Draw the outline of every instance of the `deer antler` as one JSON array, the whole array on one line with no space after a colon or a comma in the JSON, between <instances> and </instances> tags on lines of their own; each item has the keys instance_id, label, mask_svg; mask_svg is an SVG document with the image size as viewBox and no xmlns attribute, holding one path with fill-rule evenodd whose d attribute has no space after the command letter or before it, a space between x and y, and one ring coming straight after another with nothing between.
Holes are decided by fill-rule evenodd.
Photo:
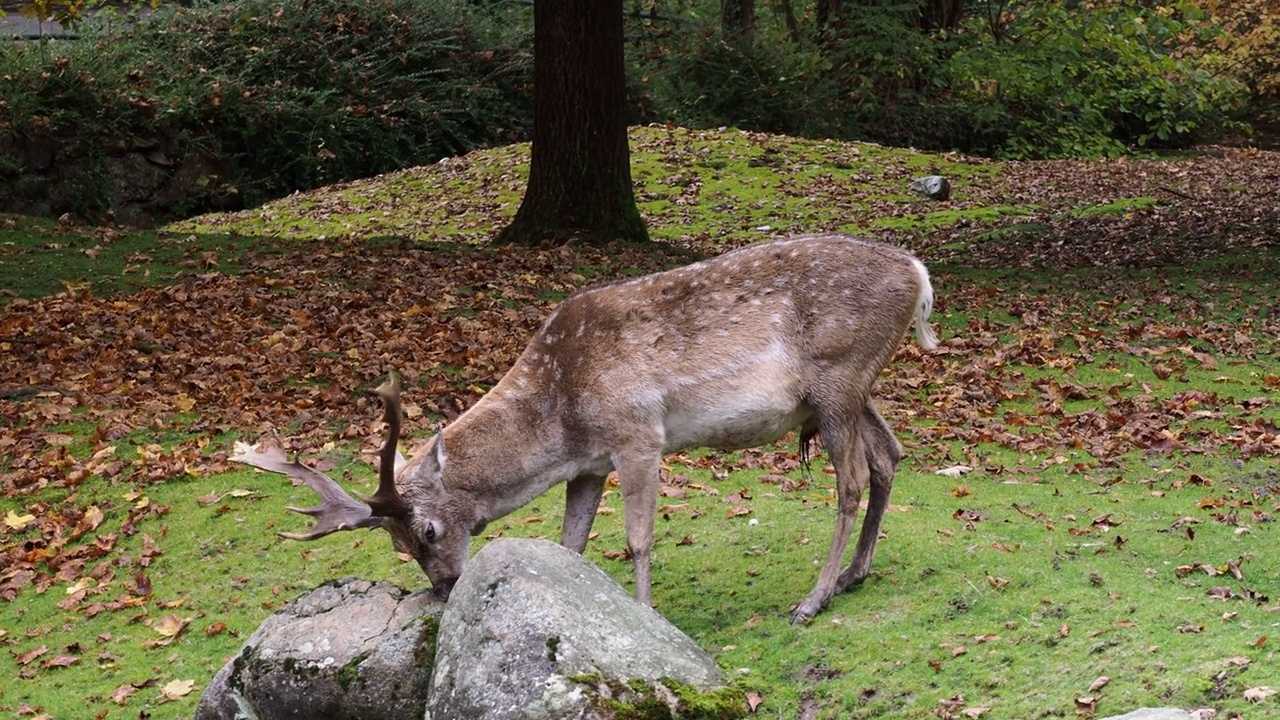
<instances>
[{"instance_id":1,"label":"deer antler","mask_svg":"<svg viewBox=\"0 0 1280 720\"><path fill-rule=\"evenodd\" d=\"M383 401L385 419L388 425L388 436L380 452L379 485L377 491L365 502L355 499L329 477L295 460L290 461L278 439L273 435L253 446L238 442L229 460L290 477L294 484L305 484L321 496L321 505L306 508L288 507L289 510L312 516L317 520L307 533L278 532L281 537L296 540L313 540L337 531L380 527L384 518L393 517L402 518L408 516L408 507L395 488L395 475L398 455L397 446L401 425L400 385L393 373L381 386L372 392Z\"/></svg>"},{"instance_id":2,"label":"deer antler","mask_svg":"<svg viewBox=\"0 0 1280 720\"><path fill-rule=\"evenodd\" d=\"M408 508L396 489L395 482L397 459L397 445L401 427L402 411L400 399L400 386L398 378L394 373L390 373L388 379L370 394L378 396L383 401L385 422L388 426L386 440L380 451L379 486L374 495L368 498L368 503L375 515L391 517L404 517L408 515Z\"/></svg>"},{"instance_id":3,"label":"deer antler","mask_svg":"<svg viewBox=\"0 0 1280 720\"><path fill-rule=\"evenodd\" d=\"M307 508L288 507L293 511L316 517L316 522L307 533L278 532L281 537L296 540L314 540L336 531L379 527L383 518L374 515L369 506L353 498L334 481L325 475L303 464L288 459L278 439L273 435L253 446L239 442L229 460L261 469L286 475L296 484L305 484L319 494L322 500L320 505Z\"/></svg>"}]
</instances>

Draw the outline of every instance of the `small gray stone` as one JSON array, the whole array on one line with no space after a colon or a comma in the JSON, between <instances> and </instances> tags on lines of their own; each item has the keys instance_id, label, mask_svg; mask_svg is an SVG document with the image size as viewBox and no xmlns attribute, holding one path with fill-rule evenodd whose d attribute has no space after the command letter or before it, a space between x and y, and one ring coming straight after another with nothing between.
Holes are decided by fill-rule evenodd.
<instances>
[{"instance_id":1,"label":"small gray stone","mask_svg":"<svg viewBox=\"0 0 1280 720\"><path fill-rule=\"evenodd\" d=\"M654 696L675 698L656 682L671 679L706 691L723 685L723 675L713 659L678 629L634 597L595 565L555 543L536 540L501 539L488 543L472 560L452 593L441 623L427 719L482 718L489 720L580 720L599 717L590 706L592 697L609 694L609 681L650 681Z\"/></svg>"},{"instance_id":2,"label":"small gray stone","mask_svg":"<svg viewBox=\"0 0 1280 720\"><path fill-rule=\"evenodd\" d=\"M948 200L951 189L949 181L941 176L933 175L915 179L910 182L909 189L914 192L934 200Z\"/></svg>"}]
</instances>

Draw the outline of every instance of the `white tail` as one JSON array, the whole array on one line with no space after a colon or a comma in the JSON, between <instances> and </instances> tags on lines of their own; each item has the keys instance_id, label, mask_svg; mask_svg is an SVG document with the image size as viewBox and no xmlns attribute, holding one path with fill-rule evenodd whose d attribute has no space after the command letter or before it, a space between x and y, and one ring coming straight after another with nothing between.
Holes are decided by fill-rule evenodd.
<instances>
[{"instance_id":1,"label":"white tail","mask_svg":"<svg viewBox=\"0 0 1280 720\"><path fill-rule=\"evenodd\" d=\"M933 292L927 269L917 258L914 263L921 279L920 294L916 303L915 317L913 322L917 339L924 350L934 350L938 344L938 339L928 321L933 309Z\"/></svg>"},{"instance_id":2,"label":"white tail","mask_svg":"<svg viewBox=\"0 0 1280 720\"><path fill-rule=\"evenodd\" d=\"M380 388L390 428L378 491L366 504L352 499L327 477L285 460L278 448L242 449L233 459L294 477L318 490L323 505L303 510L319 518L312 532L290 536L310 540L337 530L378 526L389 531L398 550L415 556L439 595L446 597L468 560L470 539L490 522L517 509L559 482L568 483L561 543L579 552L584 550L608 472L616 469L625 503L627 540L635 565L636 595L651 601L650 553L662 455L690 447L741 448L767 443L798 427L804 446L819 433L836 469L839 513L833 540L814 589L793 610L793 620L810 619L838 592L866 579L902 448L871 403L872 385L913 323L921 346L935 348L938 339L928 323L934 297L925 265L905 251L848 235L825 234L761 243L682 268L581 290L562 302L497 386L397 470L394 460L400 413L398 387ZM852 563L840 571L862 494L869 486L870 500Z\"/></svg>"}]
</instances>

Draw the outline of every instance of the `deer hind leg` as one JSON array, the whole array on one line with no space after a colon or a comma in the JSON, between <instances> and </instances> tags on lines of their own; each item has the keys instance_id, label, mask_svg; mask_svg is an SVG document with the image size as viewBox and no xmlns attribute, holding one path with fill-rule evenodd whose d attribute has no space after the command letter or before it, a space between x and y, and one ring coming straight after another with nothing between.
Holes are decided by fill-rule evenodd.
<instances>
[{"instance_id":1,"label":"deer hind leg","mask_svg":"<svg viewBox=\"0 0 1280 720\"><path fill-rule=\"evenodd\" d=\"M835 593L844 555L855 524L862 495L869 483L870 473L861 435L862 418L860 412L849 418L830 418L819 415L819 425L824 442L836 470L838 510L832 541L824 564L814 587L806 598L798 604L792 613L792 623L807 621L823 608Z\"/></svg>"},{"instance_id":2,"label":"deer hind leg","mask_svg":"<svg viewBox=\"0 0 1280 720\"><path fill-rule=\"evenodd\" d=\"M653 542L654 524L660 479L661 452L628 452L615 455L614 461L624 501L626 536L634 566L636 598L641 602L652 605L650 565L650 558Z\"/></svg>"},{"instance_id":3,"label":"deer hind leg","mask_svg":"<svg viewBox=\"0 0 1280 720\"><path fill-rule=\"evenodd\" d=\"M584 552L602 494L605 481L604 476L582 476L569 481L566 485L566 500L562 530L561 545L579 554Z\"/></svg>"},{"instance_id":4,"label":"deer hind leg","mask_svg":"<svg viewBox=\"0 0 1280 720\"><path fill-rule=\"evenodd\" d=\"M837 593L862 583L869 575L883 517L888 505L896 468L902 456L902 448L885 421L872 404L868 403L864 411L861 433L870 474L870 495L852 562L839 576L836 588Z\"/></svg>"}]
</instances>

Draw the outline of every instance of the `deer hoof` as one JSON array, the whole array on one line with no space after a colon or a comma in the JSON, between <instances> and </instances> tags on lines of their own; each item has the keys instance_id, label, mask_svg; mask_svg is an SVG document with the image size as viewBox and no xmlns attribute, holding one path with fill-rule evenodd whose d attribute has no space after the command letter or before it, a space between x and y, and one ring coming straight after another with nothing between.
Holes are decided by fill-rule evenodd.
<instances>
[{"instance_id":1,"label":"deer hoof","mask_svg":"<svg viewBox=\"0 0 1280 720\"><path fill-rule=\"evenodd\" d=\"M791 618L791 624L806 624L812 621L814 617L822 608L823 604L816 601L811 598L807 598L792 609Z\"/></svg>"}]
</instances>

